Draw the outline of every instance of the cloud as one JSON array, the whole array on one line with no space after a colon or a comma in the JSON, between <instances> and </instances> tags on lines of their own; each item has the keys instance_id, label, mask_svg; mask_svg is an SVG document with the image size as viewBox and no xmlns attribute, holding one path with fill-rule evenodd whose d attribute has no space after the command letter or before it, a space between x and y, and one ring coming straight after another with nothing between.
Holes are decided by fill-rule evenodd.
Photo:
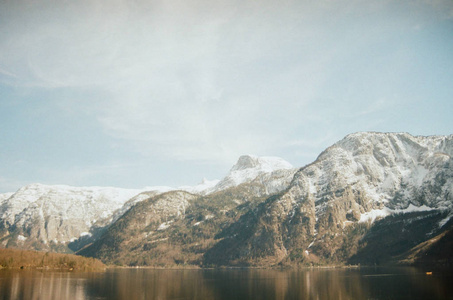
<instances>
[{"instance_id":1,"label":"cloud","mask_svg":"<svg viewBox=\"0 0 453 300\"><path fill-rule=\"evenodd\" d=\"M47 90L77 89L86 90L87 100L69 104L78 108L74 111L90 110L106 133L124 142L125 146L146 156L162 156L185 160L214 160L231 161L244 152L271 155L282 151L291 140L304 141L303 137L324 134L338 117L338 112L348 112L350 117L361 117L385 110L384 102L361 103L354 89L344 92L337 86L348 86L347 79L364 77L357 60L357 54L367 51L371 41L387 42L385 37L396 28L376 21L391 2L341 1L285 1L277 3L273 1L111 1L107 4L101 1L22 1L3 2L1 9L0 56L0 81L7 84ZM318 100L324 97L335 100L324 104ZM296 144L325 144L323 140ZM330 129L326 137L337 136L335 130ZM364 21L359 27L348 19ZM390 24L402 24L396 16ZM340 102L341 95L349 97ZM350 73L345 72L345 66L350 68Z\"/></svg>"},{"instance_id":2,"label":"cloud","mask_svg":"<svg viewBox=\"0 0 453 300\"><path fill-rule=\"evenodd\" d=\"M271 26L278 20L284 19L287 11L281 11L276 15L250 3L251 14L241 13L240 8L233 6L190 6L181 2L157 2L144 13L140 12L143 7L134 7L124 3L105 12L88 1L86 7L50 9L44 13L48 18L33 29L33 34L24 33L22 37L30 50L17 56L27 58L27 65L18 70L22 75L21 80L29 85L49 88L84 88L97 90L91 100L104 102L97 113L99 121L109 134L131 143L146 155L171 155L180 159L231 159L244 152L267 152L276 141L268 136L272 128L268 121L285 108L290 110L296 97L298 105L310 97L309 93L316 87L314 69L319 58L314 58L312 63L282 70L281 61L288 65L292 64L291 36L282 28ZM285 27L297 26L297 20L291 19ZM302 38L309 38L314 33L302 32ZM312 50L308 42L304 51L309 55ZM15 47L11 47L9 54L14 57ZM292 80L292 87L281 88ZM99 94L108 99L101 101Z\"/></svg>"}]
</instances>

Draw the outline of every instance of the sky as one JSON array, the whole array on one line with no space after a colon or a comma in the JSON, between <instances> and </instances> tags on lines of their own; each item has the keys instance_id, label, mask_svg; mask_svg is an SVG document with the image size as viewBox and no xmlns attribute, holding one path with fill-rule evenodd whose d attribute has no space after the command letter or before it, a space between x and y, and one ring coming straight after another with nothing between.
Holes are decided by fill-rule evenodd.
<instances>
[{"instance_id":1,"label":"sky","mask_svg":"<svg viewBox=\"0 0 453 300\"><path fill-rule=\"evenodd\" d=\"M240 155L279 156L298 168L314 161L321 151L351 133L360 131L405 132L415 135L447 135L453 132L453 0L385 0L255 1L153 0L51 0L0 0L0 192L13 192L22 186L32 183L139 188L164 185L168 186L195 185L203 179L219 179L226 175Z\"/></svg>"}]
</instances>

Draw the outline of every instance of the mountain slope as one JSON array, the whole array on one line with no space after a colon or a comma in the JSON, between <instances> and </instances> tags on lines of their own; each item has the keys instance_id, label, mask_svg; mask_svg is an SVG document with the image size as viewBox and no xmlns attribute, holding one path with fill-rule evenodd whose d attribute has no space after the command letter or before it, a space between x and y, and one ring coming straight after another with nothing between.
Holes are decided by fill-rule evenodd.
<instances>
[{"instance_id":1,"label":"mountain slope","mask_svg":"<svg viewBox=\"0 0 453 300\"><path fill-rule=\"evenodd\" d=\"M375 264L373 265L402 263L404 264L415 263L422 259L428 258L414 249L425 248L423 245L427 243L433 245L434 241L428 242L434 237L444 235L452 227L447 225L442 228L439 227L439 222L443 220L449 212L441 210L433 210L428 211L415 212L400 214L395 214L379 220L370 228L359 242L358 246L358 251L347 260L352 264ZM436 247L441 245L439 243Z\"/></svg>"},{"instance_id":2,"label":"mountain slope","mask_svg":"<svg viewBox=\"0 0 453 300\"><path fill-rule=\"evenodd\" d=\"M215 185L212 191L218 191L237 186L243 183L253 180L258 177L266 174L270 174L278 170L291 170L295 168L291 164L280 158L276 157L259 157L251 155L244 155L239 158L237 162L231 169L229 173L225 178Z\"/></svg>"},{"instance_id":3,"label":"mountain slope","mask_svg":"<svg viewBox=\"0 0 453 300\"><path fill-rule=\"evenodd\" d=\"M347 136L322 152L314 162L297 170L281 159L269 157L242 156L223 180L206 182L194 187L167 188L151 191L123 191L112 189L33 186L25 187L12 195L0 196L0 241L4 246L64 251L68 250L68 242L79 237L69 245L83 255L97 257L110 264L168 266L181 265L227 265L250 266L336 264L352 263L371 264L405 261L421 261L424 254L439 260L451 244L451 225L453 221L453 136L414 137L406 133L356 133ZM442 238L428 242L437 236Z\"/></svg>"},{"instance_id":4,"label":"mountain slope","mask_svg":"<svg viewBox=\"0 0 453 300\"><path fill-rule=\"evenodd\" d=\"M263 158L247 156L242 156L223 181L216 180L212 181L203 180L201 184L194 186L186 186L176 189L168 187L152 187L141 190L130 190L114 188L102 188L98 187L82 188L66 186L48 186L40 184L34 184L21 188L16 193L0 194L0 244L5 247L15 247L25 249L48 250L67 252L76 251L97 239L108 226L136 204L151 197L167 192L181 190L200 195L212 194L254 180L262 180L260 184L253 184L254 192L264 195L286 188L296 169L287 170L291 164L277 158ZM233 175L236 181L230 182Z\"/></svg>"},{"instance_id":5,"label":"mountain slope","mask_svg":"<svg viewBox=\"0 0 453 300\"><path fill-rule=\"evenodd\" d=\"M402 263L419 265L432 267L433 266L447 267L451 268L453 265L453 229L451 225L450 228L442 233L422 243L411 249L403 255L400 259Z\"/></svg>"},{"instance_id":6,"label":"mountain slope","mask_svg":"<svg viewBox=\"0 0 453 300\"><path fill-rule=\"evenodd\" d=\"M416 137L403 133L356 133L348 136L324 151L315 162L301 169L296 173L290 186L282 195L270 198L254 210L246 214L236 223L222 232L220 242L205 254L205 263L265 265L283 263L325 263L346 262L360 248L359 241L369 229L375 218L397 213L437 210L444 211L443 218L425 229L426 236L436 231L451 217L453 189L453 166L451 157L453 150L453 136L441 137Z\"/></svg>"},{"instance_id":7,"label":"mountain slope","mask_svg":"<svg viewBox=\"0 0 453 300\"><path fill-rule=\"evenodd\" d=\"M165 230L176 220L184 217L187 209L197 196L183 191L172 191L152 197L136 204L119 219L109 227L102 237L91 246L80 251L80 254L87 256L106 258L110 263L115 262L129 249L129 245L141 248L143 239L155 239L154 234L160 230Z\"/></svg>"},{"instance_id":8,"label":"mountain slope","mask_svg":"<svg viewBox=\"0 0 453 300\"><path fill-rule=\"evenodd\" d=\"M59 248L64 252L69 243L85 235L90 236L93 227L103 227L110 223L115 212L129 199L140 192L140 190L130 190L114 188L100 188L96 187L84 188L65 186L49 186L38 184L33 184L22 188L2 202L0 206L0 232L1 244L6 247L17 247L25 249L39 249L46 250Z\"/></svg>"},{"instance_id":9,"label":"mountain slope","mask_svg":"<svg viewBox=\"0 0 453 300\"><path fill-rule=\"evenodd\" d=\"M205 195L199 194L191 194L184 191L172 191L159 195L152 195L134 206L113 224L96 242L78 252L82 255L96 257L109 264L132 265L170 266L181 264L202 265L202 255L215 244L214 237L222 230L239 219L242 215L255 207L273 193L280 192L288 186L296 169L286 169L276 170L272 168L265 171L254 172L261 167L254 165L250 165L243 168L248 174L253 173L255 177L251 176L237 182L239 184L228 187L223 186L217 191ZM180 209L169 212L161 209L171 208L181 203L185 204ZM236 166L241 163L242 157Z\"/></svg>"}]
</instances>

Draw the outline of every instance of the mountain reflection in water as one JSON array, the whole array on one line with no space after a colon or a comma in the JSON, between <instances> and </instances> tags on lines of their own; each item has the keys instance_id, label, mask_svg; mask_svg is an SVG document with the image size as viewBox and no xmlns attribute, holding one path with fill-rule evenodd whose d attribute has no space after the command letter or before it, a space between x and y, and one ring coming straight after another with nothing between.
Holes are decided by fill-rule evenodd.
<instances>
[{"instance_id":1,"label":"mountain reflection in water","mask_svg":"<svg viewBox=\"0 0 453 300\"><path fill-rule=\"evenodd\" d=\"M452 272L435 272L428 276L424 271L413 268L362 268L360 269L312 269L290 270L238 269L204 270L166 270L144 269L112 269L102 273L38 272L40 271L10 271L0 270L0 299L112 299L125 300L148 299L453 299Z\"/></svg>"}]
</instances>

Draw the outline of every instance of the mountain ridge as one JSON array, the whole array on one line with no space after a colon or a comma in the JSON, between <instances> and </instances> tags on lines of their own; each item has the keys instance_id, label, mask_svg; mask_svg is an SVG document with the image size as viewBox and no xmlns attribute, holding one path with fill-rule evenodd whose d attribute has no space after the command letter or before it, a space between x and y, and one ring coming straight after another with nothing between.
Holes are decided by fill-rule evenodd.
<instances>
[{"instance_id":1,"label":"mountain ridge","mask_svg":"<svg viewBox=\"0 0 453 300\"><path fill-rule=\"evenodd\" d=\"M123 265L141 265L170 266L175 264L257 266L362 263L375 263L379 261L394 261L418 245L450 228L453 222L453 135L441 136L413 136L407 133L387 133L359 132L348 135L321 152L315 161L301 168L295 168L280 158L243 155L222 180L202 183L199 187L191 187L143 192L124 202L123 207L111 215L112 221L90 239L83 236L75 248L80 254L100 258L105 262ZM162 209L176 207L183 197L185 205L169 213ZM401 241L395 235L398 231L402 236ZM388 245L389 249L380 249L381 245Z\"/></svg>"},{"instance_id":2,"label":"mountain ridge","mask_svg":"<svg viewBox=\"0 0 453 300\"><path fill-rule=\"evenodd\" d=\"M347 136L321 153L315 162L299 169L288 188L284 193L261 204L256 211L251 211L224 233L224 238L212 249L207 252L206 258L208 263L259 265L283 263L318 263L321 256L324 263L345 262L358 248L358 240L361 239L374 219L369 217L373 214L382 217L389 215L390 211L404 213L410 206L434 208L451 212L452 206L453 173L451 156L453 136L413 137L409 134L375 133L355 133ZM446 224L452 216L451 213L441 219L438 224ZM355 235L350 235L348 231L363 232ZM228 256L221 256L226 252Z\"/></svg>"},{"instance_id":3,"label":"mountain ridge","mask_svg":"<svg viewBox=\"0 0 453 300\"><path fill-rule=\"evenodd\" d=\"M70 252L97 238L101 231L114 222L133 206L149 197L172 191L181 190L202 195L218 192L231 186L235 186L261 175L265 175L274 171L281 165L288 166L282 159L273 159L280 163L273 165L268 163L268 159L262 160L268 165L261 167L261 158L253 157L256 162L253 166L243 166L242 170L255 176L244 176L232 184L224 185L219 185L220 180L209 181L204 178L201 184L194 186L185 186L177 188L165 187L149 187L145 189L126 189L111 187L74 187L66 185L46 185L37 183L24 186L14 193L0 194L0 245L40 250L51 249L59 251ZM235 167L241 163L239 159Z\"/></svg>"}]
</instances>

